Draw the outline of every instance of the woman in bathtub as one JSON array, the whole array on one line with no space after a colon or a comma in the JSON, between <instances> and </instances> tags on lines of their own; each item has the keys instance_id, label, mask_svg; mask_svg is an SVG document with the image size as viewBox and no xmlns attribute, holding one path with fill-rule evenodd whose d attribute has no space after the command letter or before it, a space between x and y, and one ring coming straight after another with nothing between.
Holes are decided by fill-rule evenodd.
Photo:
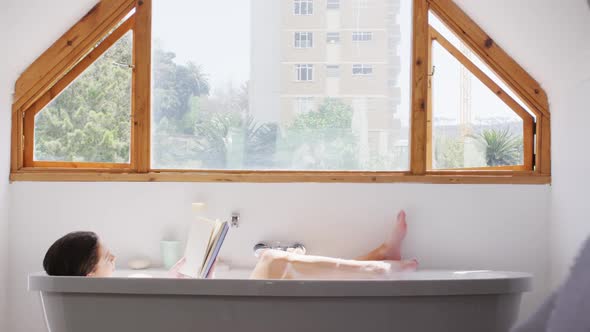
<instances>
[{"instance_id":1,"label":"woman in bathtub","mask_svg":"<svg viewBox=\"0 0 590 332\"><path fill-rule=\"evenodd\" d=\"M288 252L273 250L265 250L262 254L251 275L251 279L344 279L367 278L386 278L391 272L413 270L417 269L417 260L401 260L401 246L407 232L406 215L402 210L398 215L391 233L383 243L368 253L353 260L347 260L329 257L306 255L302 252L296 250ZM110 277L114 271L116 258L100 240L96 234L91 232L75 232L66 235L55 242L46 253L43 263L44 268L48 275L67 276ZM182 277L177 271L184 262L182 259L171 271L171 276Z\"/></svg>"}]
</instances>

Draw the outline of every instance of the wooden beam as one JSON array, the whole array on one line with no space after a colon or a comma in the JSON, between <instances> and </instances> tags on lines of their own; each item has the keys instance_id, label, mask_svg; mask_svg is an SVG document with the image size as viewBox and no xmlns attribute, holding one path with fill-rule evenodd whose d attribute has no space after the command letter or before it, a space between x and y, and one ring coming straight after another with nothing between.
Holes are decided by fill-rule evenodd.
<instances>
[{"instance_id":1,"label":"wooden beam","mask_svg":"<svg viewBox=\"0 0 590 332\"><path fill-rule=\"evenodd\" d=\"M15 85L14 106L13 110L26 109L38 98L44 93L98 43L100 39L129 13L135 4L135 0L102 0L94 7L79 21L28 67L18 79Z\"/></svg>"},{"instance_id":2,"label":"wooden beam","mask_svg":"<svg viewBox=\"0 0 590 332\"><path fill-rule=\"evenodd\" d=\"M30 167L34 166L47 167L34 161L34 134L35 118L38 113L52 101L91 65L101 56L114 44L129 31L133 28L135 23L134 16L130 16L125 22L109 35L95 48L81 60L66 74L32 104L24 113L24 152L23 163L24 167Z\"/></svg>"},{"instance_id":3,"label":"wooden beam","mask_svg":"<svg viewBox=\"0 0 590 332\"><path fill-rule=\"evenodd\" d=\"M431 8L452 31L460 37L479 57L483 59L498 76L514 91L518 94L537 116L543 115L549 118L549 105L547 95L538 82L531 76L515 61L510 56L451 0L427 0L430 4Z\"/></svg>"},{"instance_id":4,"label":"wooden beam","mask_svg":"<svg viewBox=\"0 0 590 332\"><path fill-rule=\"evenodd\" d=\"M509 166L473 167L464 168L444 169L440 169L429 171L428 174L449 174L456 171L463 172L465 171L468 172L474 171L481 172L481 174L504 174L508 171L518 171L521 176L527 174L532 175L533 171L528 169L523 165L511 165Z\"/></svg>"},{"instance_id":5,"label":"wooden beam","mask_svg":"<svg viewBox=\"0 0 590 332\"><path fill-rule=\"evenodd\" d=\"M431 27L430 31L432 38L436 41L456 59L492 92L517 114L521 119L526 120L533 119L533 116L530 114L517 102L497 84L490 78L476 65L449 41L435 29Z\"/></svg>"},{"instance_id":6,"label":"wooden beam","mask_svg":"<svg viewBox=\"0 0 590 332\"><path fill-rule=\"evenodd\" d=\"M524 167L528 170L534 170L534 142L535 136L534 132L535 126L535 121L533 117L527 120L523 119L523 159Z\"/></svg>"},{"instance_id":7,"label":"wooden beam","mask_svg":"<svg viewBox=\"0 0 590 332\"><path fill-rule=\"evenodd\" d=\"M24 167L29 167L33 166L34 152L34 132L35 122L34 124L35 116L33 115L29 116L25 113L24 121L23 126L24 127L23 134L23 152L24 150L23 163Z\"/></svg>"},{"instance_id":8,"label":"wooden beam","mask_svg":"<svg viewBox=\"0 0 590 332\"><path fill-rule=\"evenodd\" d=\"M102 42L80 61L34 103L31 106L26 112L26 118L30 114L34 116L55 98L66 88L90 66L108 50L128 32L134 27L135 23L134 15L132 16L105 38Z\"/></svg>"},{"instance_id":9,"label":"wooden beam","mask_svg":"<svg viewBox=\"0 0 590 332\"><path fill-rule=\"evenodd\" d=\"M367 183L423 183L446 184L548 184L552 181L550 176L535 175L530 172L460 172L454 171L447 173L420 175L413 175L409 173L399 172L316 172L313 173L272 171L248 172L204 171L200 172L190 171L177 172L163 171L154 171L147 173L117 172L110 171L94 172L70 170L36 171L29 171L25 170L11 173L10 181L39 181L50 182L54 181L67 182L102 182L106 181L119 182L221 182L281 183L310 182L332 183L336 182Z\"/></svg>"},{"instance_id":10,"label":"wooden beam","mask_svg":"<svg viewBox=\"0 0 590 332\"><path fill-rule=\"evenodd\" d=\"M427 114L428 92L428 76L429 72L428 63L428 52L430 40L428 38L429 25L428 24L428 4L426 0L414 0L413 43L412 87L411 128L411 144L410 167L412 174L417 175L422 175L426 173L427 155Z\"/></svg>"},{"instance_id":11,"label":"wooden beam","mask_svg":"<svg viewBox=\"0 0 590 332\"><path fill-rule=\"evenodd\" d=\"M93 169L102 171L105 169L125 169L129 171L131 169L131 165L122 163L92 162L76 162L58 161L60 162L52 161L33 161L30 166L30 167L41 168L52 168L75 169ZM27 164L26 167L29 167Z\"/></svg>"},{"instance_id":12,"label":"wooden beam","mask_svg":"<svg viewBox=\"0 0 590 332\"><path fill-rule=\"evenodd\" d=\"M534 118L516 101L488 76L466 56L441 34L434 28L430 26L430 33L432 40L436 41L455 58L494 94L500 99L522 119L523 123L523 150L524 164L527 169L533 170L534 138Z\"/></svg>"},{"instance_id":13,"label":"wooden beam","mask_svg":"<svg viewBox=\"0 0 590 332\"><path fill-rule=\"evenodd\" d=\"M432 49L433 43L433 37L431 33L432 29L430 27L428 35L428 82L427 107L427 127L426 150L426 169L430 171L433 167L433 158L434 146L435 142L433 140L433 107L432 80L434 72Z\"/></svg>"},{"instance_id":14,"label":"wooden beam","mask_svg":"<svg viewBox=\"0 0 590 332\"><path fill-rule=\"evenodd\" d=\"M536 170L543 175L551 175L551 145L550 118L542 117L537 120L537 161Z\"/></svg>"},{"instance_id":15,"label":"wooden beam","mask_svg":"<svg viewBox=\"0 0 590 332\"><path fill-rule=\"evenodd\" d=\"M137 10L136 28L134 30L134 61L135 65L133 79L134 84L133 97L132 156L132 165L141 173L146 173L150 171L151 157L151 51L151 28L152 0L139 0Z\"/></svg>"},{"instance_id":16,"label":"wooden beam","mask_svg":"<svg viewBox=\"0 0 590 332\"><path fill-rule=\"evenodd\" d=\"M24 130L23 117L23 112L18 109L17 107L13 106L12 116L11 133L11 172L17 171L24 166L23 161L24 147L23 136L24 138L23 128Z\"/></svg>"}]
</instances>

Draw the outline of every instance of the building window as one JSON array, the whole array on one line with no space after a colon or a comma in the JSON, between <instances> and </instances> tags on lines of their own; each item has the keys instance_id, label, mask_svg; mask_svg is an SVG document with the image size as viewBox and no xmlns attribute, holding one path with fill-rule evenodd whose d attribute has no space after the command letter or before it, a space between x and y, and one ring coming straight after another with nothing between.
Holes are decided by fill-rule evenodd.
<instances>
[{"instance_id":1,"label":"building window","mask_svg":"<svg viewBox=\"0 0 590 332\"><path fill-rule=\"evenodd\" d=\"M296 115L303 114L310 112L314 110L315 106L314 98L312 97L298 97L294 99L294 112Z\"/></svg>"},{"instance_id":2,"label":"building window","mask_svg":"<svg viewBox=\"0 0 590 332\"><path fill-rule=\"evenodd\" d=\"M329 32L328 31L326 41L327 39L327 43L332 44L336 44L340 42L340 33L338 32Z\"/></svg>"},{"instance_id":3,"label":"building window","mask_svg":"<svg viewBox=\"0 0 590 332\"><path fill-rule=\"evenodd\" d=\"M355 75L371 75L373 72L373 66L369 64L354 64L352 70L352 74Z\"/></svg>"},{"instance_id":4,"label":"building window","mask_svg":"<svg viewBox=\"0 0 590 332\"><path fill-rule=\"evenodd\" d=\"M359 9L368 8L368 0L354 0L354 5L353 3L354 8Z\"/></svg>"},{"instance_id":5,"label":"building window","mask_svg":"<svg viewBox=\"0 0 590 332\"><path fill-rule=\"evenodd\" d=\"M354 31L352 34L352 39L354 42L358 42L371 41L373 36L372 33L373 32L359 31Z\"/></svg>"},{"instance_id":6,"label":"building window","mask_svg":"<svg viewBox=\"0 0 590 332\"><path fill-rule=\"evenodd\" d=\"M294 14L297 15L312 15L313 13L313 0L294 0Z\"/></svg>"},{"instance_id":7,"label":"building window","mask_svg":"<svg viewBox=\"0 0 590 332\"><path fill-rule=\"evenodd\" d=\"M338 65L326 65L326 76L334 78L335 77L339 77L340 75L340 66Z\"/></svg>"},{"instance_id":8,"label":"building window","mask_svg":"<svg viewBox=\"0 0 590 332\"><path fill-rule=\"evenodd\" d=\"M313 65L311 64L297 64L296 66L295 64L296 74L296 80L299 81L312 81L313 79Z\"/></svg>"},{"instance_id":9,"label":"building window","mask_svg":"<svg viewBox=\"0 0 590 332\"><path fill-rule=\"evenodd\" d=\"M327 9L339 9L340 7L340 0L327 0Z\"/></svg>"},{"instance_id":10,"label":"building window","mask_svg":"<svg viewBox=\"0 0 590 332\"><path fill-rule=\"evenodd\" d=\"M313 33L311 32L296 32L294 38L294 47L297 48L309 48L313 47Z\"/></svg>"}]
</instances>

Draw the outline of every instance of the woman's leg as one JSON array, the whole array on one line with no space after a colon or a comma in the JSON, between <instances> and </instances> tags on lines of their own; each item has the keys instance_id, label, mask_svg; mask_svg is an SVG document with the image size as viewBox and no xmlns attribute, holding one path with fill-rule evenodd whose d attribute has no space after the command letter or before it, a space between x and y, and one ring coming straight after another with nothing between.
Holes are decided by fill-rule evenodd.
<instances>
[{"instance_id":1,"label":"woman's leg","mask_svg":"<svg viewBox=\"0 0 590 332\"><path fill-rule=\"evenodd\" d=\"M265 250L260 256L254 269L250 276L250 279L293 279L288 268L287 253L276 250Z\"/></svg>"},{"instance_id":2,"label":"woman's leg","mask_svg":"<svg viewBox=\"0 0 590 332\"><path fill-rule=\"evenodd\" d=\"M418 264L415 260L407 261L368 261L348 260L329 257L304 255L274 250L268 250L263 253L250 277L252 279L378 279L387 277L392 272L414 270Z\"/></svg>"},{"instance_id":3,"label":"woman's leg","mask_svg":"<svg viewBox=\"0 0 590 332\"><path fill-rule=\"evenodd\" d=\"M333 279L371 277L382 277L390 272L410 270L416 269L418 264L416 260L401 261L401 245L406 234L407 230L406 216L403 210L398 215L391 234L385 242L367 254L352 260L345 260L336 258L317 256L306 256L299 252L286 252L274 250L266 250L261 256L251 276L252 279L282 279L305 278L328 278Z\"/></svg>"},{"instance_id":4,"label":"woman's leg","mask_svg":"<svg viewBox=\"0 0 590 332\"><path fill-rule=\"evenodd\" d=\"M392 232L385 242L365 255L356 258L356 260L371 261L388 260L397 261L401 260L401 246L407 232L406 212L402 210L398 213Z\"/></svg>"}]
</instances>

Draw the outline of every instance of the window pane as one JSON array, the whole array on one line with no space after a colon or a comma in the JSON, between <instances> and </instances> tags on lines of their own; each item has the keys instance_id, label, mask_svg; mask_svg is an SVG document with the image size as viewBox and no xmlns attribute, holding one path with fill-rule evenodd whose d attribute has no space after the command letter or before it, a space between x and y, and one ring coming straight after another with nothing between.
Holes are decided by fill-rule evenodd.
<instances>
[{"instance_id":1,"label":"window pane","mask_svg":"<svg viewBox=\"0 0 590 332\"><path fill-rule=\"evenodd\" d=\"M329 32L325 35L327 36L326 41L327 39L327 43L331 43L332 44L341 42L340 41L340 33L338 32Z\"/></svg>"},{"instance_id":2,"label":"window pane","mask_svg":"<svg viewBox=\"0 0 590 332\"><path fill-rule=\"evenodd\" d=\"M435 42L432 49L433 53L433 64L436 68L432 81L433 129L433 169L469 168L523 165L523 122L520 117L439 44Z\"/></svg>"},{"instance_id":3,"label":"window pane","mask_svg":"<svg viewBox=\"0 0 590 332\"><path fill-rule=\"evenodd\" d=\"M340 7L340 0L327 0L327 8L330 9L339 9Z\"/></svg>"},{"instance_id":4,"label":"window pane","mask_svg":"<svg viewBox=\"0 0 590 332\"><path fill-rule=\"evenodd\" d=\"M408 139L411 49L411 0L371 0L370 4L354 1L330 1L331 6L339 5L339 11L328 9L327 3L299 0L230 0L221 2L200 0L154 0L153 21L152 167L164 169L357 170L408 170ZM352 41L354 31L361 32L357 37L362 43ZM353 64L362 64L357 73L353 76Z\"/></svg>"},{"instance_id":5,"label":"window pane","mask_svg":"<svg viewBox=\"0 0 590 332\"><path fill-rule=\"evenodd\" d=\"M35 116L35 136L34 159L40 161L130 163L131 102L132 58L132 32L128 32L87 69L56 98Z\"/></svg>"},{"instance_id":6,"label":"window pane","mask_svg":"<svg viewBox=\"0 0 590 332\"><path fill-rule=\"evenodd\" d=\"M515 92L507 86L478 56L447 27L437 16L430 12L429 15L429 24L454 46L466 56L481 70L491 79L526 110L533 116L534 114L530 109Z\"/></svg>"}]
</instances>

